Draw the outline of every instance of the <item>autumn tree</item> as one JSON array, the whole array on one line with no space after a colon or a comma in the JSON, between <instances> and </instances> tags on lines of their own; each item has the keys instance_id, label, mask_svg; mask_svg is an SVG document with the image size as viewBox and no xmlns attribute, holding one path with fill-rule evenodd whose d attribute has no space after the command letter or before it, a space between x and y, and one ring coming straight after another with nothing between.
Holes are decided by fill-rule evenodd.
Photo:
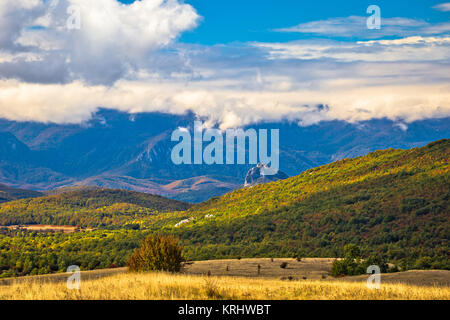
<instances>
[{"instance_id":1,"label":"autumn tree","mask_svg":"<svg viewBox=\"0 0 450 320\"><path fill-rule=\"evenodd\" d=\"M179 272L181 268L181 265L184 260L182 253L182 247L173 236L151 235L142 241L141 247L135 249L127 264L130 271L136 272L137 271L149 271L153 270L175 272Z\"/></svg>"}]
</instances>

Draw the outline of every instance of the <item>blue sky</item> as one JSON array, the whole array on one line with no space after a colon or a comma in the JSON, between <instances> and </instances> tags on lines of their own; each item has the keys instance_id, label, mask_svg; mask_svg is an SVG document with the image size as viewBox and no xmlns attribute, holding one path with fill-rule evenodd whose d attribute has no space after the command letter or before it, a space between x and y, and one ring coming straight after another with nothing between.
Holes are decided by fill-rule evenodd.
<instances>
[{"instance_id":1,"label":"blue sky","mask_svg":"<svg viewBox=\"0 0 450 320\"><path fill-rule=\"evenodd\" d=\"M377 118L388 118L398 122L400 127L407 128L408 123L415 120L450 116L450 2L445 0L407 1L371 1L349 0L344 1L244 0L155 0L127 1L127 6L115 0L16 0L0 2L0 117L16 120L68 123L85 122L100 106L130 112L159 111L180 114L190 110L224 128L240 126L262 121L275 121L286 119L305 125L331 120L360 121ZM369 30L366 25L368 5L378 5L381 10L381 29Z\"/></svg>"},{"instance_id":2,"label":"blue sky","mask_svg":"<svg viewBox=\"0 0 450 320\"><path fill-rule=\"evenodd\" d=\"M344 1L328 0L305 1L297 0L229 0L225 1L213 0L186 0L185 3L191 4L203 18L198 28L183 34L180 40L187 43L211 44L254 41L269 42L290 41L300 39L317 38L317 35L273 32L274 29L289 27L302 23L338 17L359 16L369 16L366 12L367 6L375 4L380 7L382 16L387 18L398 17L405 17L415 19L421 19L432 23L449 22L449 14L432 8L443 1L437 0L386 0L382 1L348 0ZM132 3L132 0L122 0L123 3Z\"/></svg>"}]
</instances>

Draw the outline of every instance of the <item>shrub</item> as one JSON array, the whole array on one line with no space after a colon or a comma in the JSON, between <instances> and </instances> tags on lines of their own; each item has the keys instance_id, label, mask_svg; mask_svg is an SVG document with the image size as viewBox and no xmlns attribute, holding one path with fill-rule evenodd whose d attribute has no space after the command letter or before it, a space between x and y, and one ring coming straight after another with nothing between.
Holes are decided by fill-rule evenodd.
<instances>
[{"instance_id":1,"label":"shrub","mask_svg":"<svg viewBox=\"0 0 450 320\"><path fill-rule=\"evenodd\" d=\"M380 272L384 273L389 271L389 268L385 258L379 255L370 255L366 260L361 259L361 253L359 247L353 244L349 244L344 247L345 254L345 258L340 260L335 260L330 271L330 275L336 277L344 275L356 275L365 274L369 266L374 265L380 267Z\"/></svg>"},{"instance_id":2,"label":"shrub","mask_svg":"<svg viewBox=\"0 0 450 320\"><path fill-rule=\"evenodd\" d=\"M353 259L345 258L346 259L339 260L335 260L332 265L332 267L330 271L330 275L336 277L344 275L357 275L365 273L365 271L361 264L360 264Z\"/></svg>"},{"instance_id":3,"label":"shrub","mask_svg":"<svg viewBox=\"0 0 450 320\"><path fill-rule=\"evenodd\" d=\"M184 260L182 256L182 247L179 245L177 240L172 236L150 235L142 241L141 247L136 249L129 259L128 264L129 270L134 272L139 271L149 271L153 270L175 272L179 272L181 268L181 265Z\"/></svg>"},{"instance_id":4,"label":"shrub","mask_svg":"<svg viewBox=\"0 0 450 320\"><path fill-rule=\"evenodd\" d=\"M280 264L280 268L285 269L287 267L288 263L287 262L283 262Z\"/></svg>"},{"instance_id":5,"label":"shrub","mask_svg":"<svg viewBox=\"0 0 450 320\"><path fill-rule=\"evenodd\" d=\"M415 268L420 269L430 269L432 264L432 258L427 256L423 257L422 257L416 260L415 264Z\"/></svg>"}]
</instances>

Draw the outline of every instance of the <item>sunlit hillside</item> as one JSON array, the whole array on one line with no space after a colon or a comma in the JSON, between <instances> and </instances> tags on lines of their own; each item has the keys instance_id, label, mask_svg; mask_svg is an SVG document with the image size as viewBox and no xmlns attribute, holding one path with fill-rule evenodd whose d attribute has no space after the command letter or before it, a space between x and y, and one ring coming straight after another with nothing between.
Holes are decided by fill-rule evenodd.
<instances>
[{"instance_id":1,"label":"sunlit hillside","mask_svg":"<svg viewBox=\"0 0 450 320\"><path fill-rule=\"evenodd\" d=\"M366 253L377 253L385 255L391 260L400 261L407 268L414 265L418 268L449 268L447 257L449 250L449 222L448 218L450 189L450 140L441 140L420 148L405 150L380 150L363 157L338 161L328 165L309 170L289 179L238 190L195 206L184 213L179 213L158 223L168 231L180 237L188 247L189 256L202 258L236 256L273 256L312 255L325 257L342 256L344 245L354 243L362 247ZM178 227L173 227L180 219L194 219Z\"/></svg>"},{"instance_id":2,"label":"sunlit hillside","mask_svg":"<svg viewBox=\"0 0 450 320\"><path fill-rule=\"evenodd\" d=\"M450 140L440 140L421 148L406 150L389 149L373 152L366 156L343 160L307 171L288 179L238 190L193 206L159 197L119 190L82 191L10 202L0 205L0 220L2 225L21 224L66 224L94 227L96 231L67 234L15 231L0 227L0 277L61 272L70 264L77 264L84 270L124 265L132 251L147 234L156 232L175 235L182 241L186 259L193 260L250 257L342 257L344 246L352 242L360 247L364 257L376 254L397 265L401 270L416 269L450 269L448 258L449 237Z\"/></svg>"},{"instance_id":3,"label":"sunlit hillside","mask_svg":"<svg viewBox=\"0 0 450 320\"><path fill-rule=\"evenodd\" d=\"M41 197L29 199L23 199L6 203L0 205L0 225L23 224L46 224L69 225L79 225L83 227L96 227L110 225L122 225L134 218L143 217L169 211L184 210L191 206L186 203L169 199L160 196L119 189L87 188L70 190Z\"/></svg>"}]
</instances>

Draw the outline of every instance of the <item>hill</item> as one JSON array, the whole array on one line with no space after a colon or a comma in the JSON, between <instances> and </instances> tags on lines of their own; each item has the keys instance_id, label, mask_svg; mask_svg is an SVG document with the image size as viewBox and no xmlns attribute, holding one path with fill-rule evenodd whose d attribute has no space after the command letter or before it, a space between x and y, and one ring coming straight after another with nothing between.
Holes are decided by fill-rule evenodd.
<instances>
[{"instance_id":1,"label":"hill","mask_svg":"<svg viewBox=\"0 0 450 320\"><path fill-rule=\"evenodd\" d=\"M29 199L24 199L5 203L0 205L0 225L32 224L77 225L84 227L119 226L133 218L143 217L169 211L186 210L190 205L186 203L165 198L160 196L119 189L89 188L76 188L72 189L55 191L55 194Z\"/></svg>"},{"instance_id":2,"label":"hill","mask_svg":"<svg viewBox=\"0 0 450 320\"><path fill-rule=\"evenodd\" d=\"M448 260L450 223L448 219L450 188L449 162L450 156L450 140L439 140L424 147L407 150L390 149L373 152L363 157L347 159L306 171L299 175L288 179L238 190L195 206L185 212L176 214L158 222L158 228L162 227L183 239L189 256L201 259L235 257L239 255L250 257L305 255L309 256L334 257L342 256L344 245L354 243L363 248L363 252L383 255L392 261L401 262L404 268L419 267L449 268ZM181 219L191 219L190 222L174 227Z\"/></svg>"},{"instance_id":3,"label":"hill","mask_svg":"<svg viewBox=\"0 0 450 320\"><path fill-rule=\"evenodd\" d=\"M176 235L183 242L186 259L196 260L263 257L342 257L344 246L350 243L356 244L362 249L363 257L377 255L405 270L412 269L450 269L448 259L450 232L448 216L450 178L449 174L450 140L439 140L424 147L407 150L393 149L375 151L363 157L347 159L306 171L299 175L287 179L240 189L197 205L191 206L159 197L125 191L104 189L75 191L56 195L10 202L0 205L0 220L4 224L24 223L67 224L95 227L99 230L69 234L28 232L0 228L0 277L61 272L74 263L85 270L124 265L132 251L146 235L157 232Z\"/></svg>"},{"instance_id":4,"label":"hill","mask_svg":"<svg viewBox=\"0 0 450 320\"><path fill-rule=\"evenodd\" d=\"M28 198L42 196L43 194L39 192L30 190L12 188L2 184L0 184L0 203L24 198Z\"/></svg>"}]
</instances>

